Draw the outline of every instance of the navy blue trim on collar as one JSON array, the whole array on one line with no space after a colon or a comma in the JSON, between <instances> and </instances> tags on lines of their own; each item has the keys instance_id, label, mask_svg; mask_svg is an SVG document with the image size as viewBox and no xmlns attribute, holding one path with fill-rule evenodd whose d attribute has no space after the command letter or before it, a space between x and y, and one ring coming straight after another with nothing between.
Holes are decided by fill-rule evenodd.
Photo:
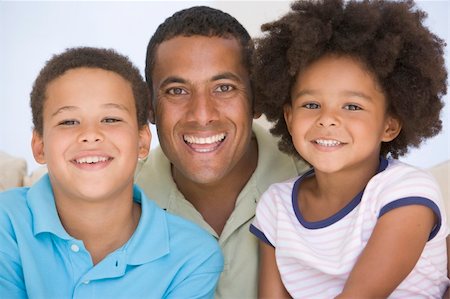
<instances>
[{"instance_id":1,"label":"navy blue trim on collar","mask_svg":"<svg viewBox=\"0 0 450 299\"><path fill-rule=\"evenodd\" d=\"M323 220L310 222L305 220L300 210L298 203L297 197L299 188L304 179L310 177L314 175L314 169L311 169L299 178L294 184L291 197L292 199L292 205L296 216L300 224L304 227L308 229L319 229L327 227L337 222L343 218L351 212L361 201L365 188L361 191L344 207L339 211L333 215ZM380 157L380 163L376 174L377 174L385 170L389 164L387 159L383 157Z\"/></svg>"}]
</instances>

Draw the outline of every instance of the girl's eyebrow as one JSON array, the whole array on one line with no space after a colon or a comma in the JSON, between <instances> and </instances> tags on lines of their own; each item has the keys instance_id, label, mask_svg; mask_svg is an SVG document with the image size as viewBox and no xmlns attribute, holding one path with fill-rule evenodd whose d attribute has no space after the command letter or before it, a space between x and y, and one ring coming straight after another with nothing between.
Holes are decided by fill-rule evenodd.
<instances>
[{"instance_id":1,"label":"girl's eyebrow","mask_svg":"<svg viewBox=\"0 0 450 299\"><path fill-rule=\"evenodd\" d=\"M346 90L340 93L340 94L346 97L356 97L364 99L370 101L372 101L372 97L371 97L363 92L350 90ZM319 93L318 91L309 89L310 90L302 90L299 92L295 94L293 98L298 98L307 95L315 95Z\"/></svg>"}]
</instances>

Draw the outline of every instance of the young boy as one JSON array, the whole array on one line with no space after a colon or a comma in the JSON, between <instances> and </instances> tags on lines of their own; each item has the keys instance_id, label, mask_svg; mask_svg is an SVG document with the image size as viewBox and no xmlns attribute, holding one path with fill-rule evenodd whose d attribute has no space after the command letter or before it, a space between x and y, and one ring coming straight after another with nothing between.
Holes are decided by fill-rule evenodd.
<instances>
[{"instance_id":1,"label":"young boy","mask_svg":"<svg viewBox=\"0 0 450 299\"><path fill-rule=\"evenodd\" d=\"M138 158L144 158L148 154L151 136L147 123L148 107L147 89L139 72L127 58L111 50L91 48L74 48L52 58L41 71L35 82L31 95L31 103L34 127L32 142L33 155L38 162L47 164L48 174L30 188L18 188L0 194L0 294L6 298L145 298L197 298L212 297L223 266L223 258L217 242L205 232L193 224L165 212L148 199L138 187L132 184Z\"/></svg>"},{"instance_id":2,"label":"young boy","mask_svg":"<svg viewBox=\"0 0 450 299\"><path fill-rule=\"evenodd\" d=\"M277 122L271 132L282 137L279 148L295 156L301 156L313 166L312 170L301 176L282 183L272 185L259 201L251 231L261 239L260 296L279 298L290 296L297 298L440 298L448 286L446 250L447 222L439 187L431 174L396 160L412 146L418 147L422 141L437 134L441 129L440 112L443 106L441 98L446 92L447 74L443 57L444 43L423 25L424 13L416 9L412 1L354 1L330 0L326 1L297 1L292 6L292 11L275 22L265 25L266 35L257 44L254 74L258 103L269 119Z\"/></svg>"}]
</instances>

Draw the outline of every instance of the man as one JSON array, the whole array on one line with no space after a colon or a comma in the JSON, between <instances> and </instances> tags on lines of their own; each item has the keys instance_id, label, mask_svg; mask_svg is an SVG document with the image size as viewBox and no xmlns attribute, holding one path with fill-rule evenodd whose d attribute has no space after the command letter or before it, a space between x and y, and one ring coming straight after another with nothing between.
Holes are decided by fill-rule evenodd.
<instances>
[{"instance_id":1,"label":"man","mask_svg":"<svg viewBox=\"0 0 450 299\"><path fill-rule=\"evenodd\" d=\"M254 216L257 201L270 184L296 176L308 168L304 162L295 160L278 151L276 142L265 129L253 124L252 120L260 115L253 110L253 100L250 78L252 43L249 34L237 20L222 11L207 7L193 7L176 13L159 26L148 44L146 66L146 79L151 92L151 104L150 121L156 125L160 144L141 165L136 175L137 182L144 190L148 197L156 201L162 208L191 220L210 232L218 241L224 253L225 266L216 291L216 298L256 298L258 257L257 240L249 232L249 226Z\"/></svg>"}]
</instances>

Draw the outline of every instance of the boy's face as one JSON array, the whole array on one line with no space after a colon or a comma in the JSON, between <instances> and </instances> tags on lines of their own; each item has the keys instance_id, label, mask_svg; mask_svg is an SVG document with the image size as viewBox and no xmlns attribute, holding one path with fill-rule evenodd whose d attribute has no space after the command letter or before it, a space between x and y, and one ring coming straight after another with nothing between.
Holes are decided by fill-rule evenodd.
<instances>
[{"instance_id":1,"label":"boy's face","mask_svg":"<svg viewBox=\"0 0 450 299\"><path fill-rule=\"evenodd\" d=\"M252 132L252 110L249 74L243 63L240 46L237 40L215 37L193 36L188 37L178 36L159 44L156 54L155 64L152 74L155 111L155 120L161 147L173 166L174 176L196 183L205 184L217 182L229 174L236 165L244 162L242 158L249 149Z\"/></svg>"},{"instance_id":2,"label":"boy's face","mask_svg":"<svg viewBox=\"0 0 450 299\"><path fill-rule=\"evenodd\" d=\"M366 71L359 62L347 57L325 56L312 64L298 75L296 82L291 91L291 105L285 105L285 118L296 149L299 153L319 171L328 172L334 172L357 166L367 167L367 163L378 163L381 143L393 140L398 134L401 127L398 121L386 113L386 100L382 92L371 74Z\"/></svg>"},{"instance_id":3,"label":"boy's face","mask_svg":"<svg viewBox=\"0 0 450 299\"><path fill-rule=\"evenodd\" d=\"M56 198L63 199L97 200L115 198L122 195L129 195L132 189L133 176L138 157L143 157L148 154L150 142L150 133L147 126L139 131L136 115L136 107L132 90L130 83L116 73L97 68L76 68L68 71L48 84L44 106L43 119L43 137L34 132L32 143L33 153L37 162L47 164L52 185Z\"/></svg>"}]
</instances>

